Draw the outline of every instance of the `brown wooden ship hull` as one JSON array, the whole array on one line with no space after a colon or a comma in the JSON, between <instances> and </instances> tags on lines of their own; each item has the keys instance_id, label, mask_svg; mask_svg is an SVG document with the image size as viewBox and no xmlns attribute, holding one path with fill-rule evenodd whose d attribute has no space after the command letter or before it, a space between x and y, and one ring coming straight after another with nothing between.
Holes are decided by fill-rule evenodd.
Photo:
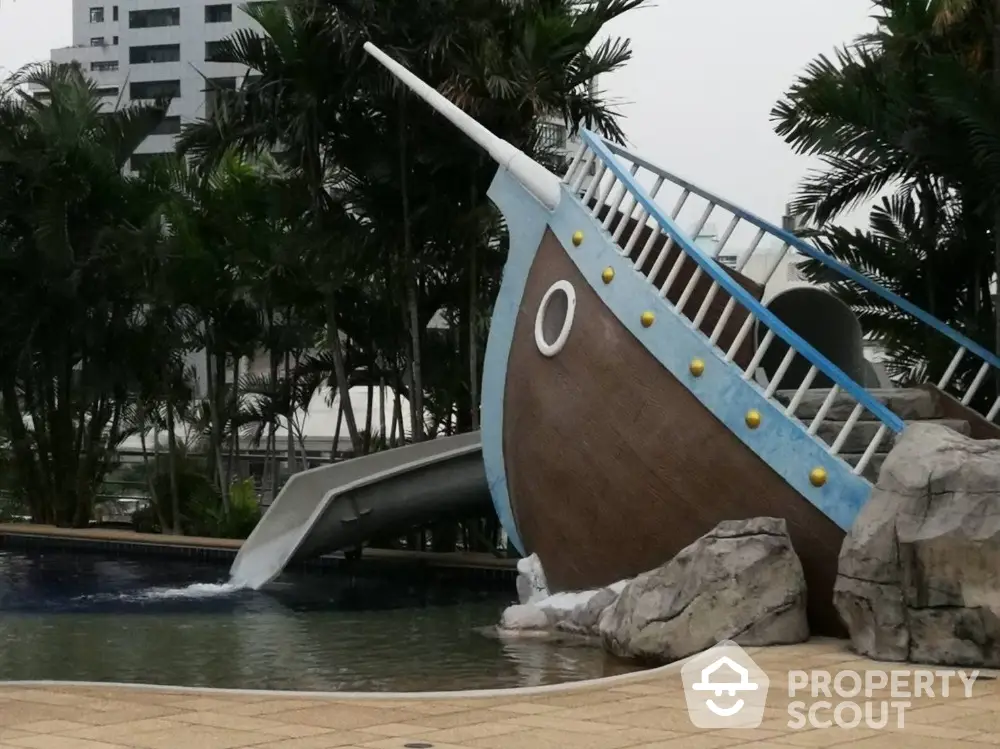
<instances>
[{"instance_id":1,"label":"brown wooden ship hull","mask_svg":"<svg viewBox=\"0 0 1000 749\"><path fill-rule=\"evenodd\" d=\"M538 553L553 590L581 590L609 584L661 565L721 521L763 516L785 518L808 579L810 617L815 633L839 634L839 621L832 607L832 590L843 531L769 467L648 352L597 295L551 231L546 231L529 271L511 341L503 400L503 459L511 509L526 551ZM534 319L545 291L558 280L568 280L576 290L576 312L572 333L557 357L542 356L534 339ZM710 329L728 298L720 292L702 329ZM744 318L735 314L721 340L731 340ZM700 284L689 303L697 310L709 286ZM685 269L674 288L683 289L694 266ZM733 274L759 297L760 290L753 282ZM742 349L736 359L745 365L753 351ZM671 257L660 277L673 265Z\"/></svg>"}]
</instances>

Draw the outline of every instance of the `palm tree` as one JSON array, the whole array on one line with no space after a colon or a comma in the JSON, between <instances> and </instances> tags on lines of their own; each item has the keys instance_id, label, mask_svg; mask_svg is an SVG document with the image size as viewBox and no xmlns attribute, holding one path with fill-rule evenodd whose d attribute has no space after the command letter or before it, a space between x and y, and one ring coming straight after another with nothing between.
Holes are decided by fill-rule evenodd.
<instances>
[{"instance_id":1,"label":"palm tree","mask_svg":"<svg viewBox=\"0 0 1000 749\"><path fill-rule=\"evenodd\" d=\"M132 154L163 118L166 106L134 104L113 112L102 111L99 94L76 65L30 65L0 85L0 319L4 332L0 346L0 396L15 472L36 521L81 525L88 522L95 494L114 458L114 449L135 427L129 389L134 377L135 359L117 354L134 348L142 308L137 283L137 233L158 200L155 192L121 173ZM29 86L43 87L49 94L47 102L25 89Z\"/></svg>"},{"instance_id":2,"label":"palm tree","mask_svg":"<svg viewBox=\"0 0 1000 749\"><path fill-rule=\"evenodd\" d=\"M799 152L820 155L825 168L810 174L802 183L793 208L815 221L817 242L829 253L861 270L985 345L993 343L996 316L990 286L997 273L992 249L984 256L984 247L993 227L982 219L994 210L1000 167L1000 140L992 84L969 62L979 59L985 37L983 24L954 20L946 34L941 25L942 2L919 0L879 0L878 28L830 57L817 58L772 111L778 133ZM947 364L935 343L898 320L896 315L853 284L837 283L832 287L853 306L869 335L883 343L892 355L890 366L901 379L939 374ZM847 232L830 224L845 210L887 188L895 194L872 211L870 233ZM813 262L804 267L814 280L833 280ZM961 388L967 377L960 371L954 387ZM957 279L954 268L960 267L966 275Z\"/></svg>"},{"instance_id":3,"label":"palm tree","mask_svg":"<svg viewBox=\"0 0 1000 749\"><path fill-rule=\"evenodd\" d=\"M426 324L440 306L434 295L453 284L463 284L465 302L458 302L468 365L463 412L476 426L479 355L483 342L481 315L484 274L497 270L498 237L504 229L483 197L494 170L470 144L456 143L430 110L407 106L404 92L361 52L361 41L373 39L470 110L501 135L530 151L536 149L538 123L542 117L561 116L620 139L615 111L588 83L597 75L616 69L630 58L627 42L611 39L590 53L587 48L603 23L638 5L640 0L605 0L584 4L570 0L510 4L499 0L372 4L357 0L333 6L318 2L251 9L266 35L240 31L229 40L224 55L260 73L227 98L216 118L186 130L180 148L210 161L229 147L246 152L280 148L283 162L311 184L312 254L318 276L326 279L327 341L343 403L351 380L342 334L344 297L377 277L387 296L399 296L397 350L407 350L402 376L411 405L413 439L423 437ZM349 408L344 415L357 453L361 436Z\"/></svg>"}]
</instances>

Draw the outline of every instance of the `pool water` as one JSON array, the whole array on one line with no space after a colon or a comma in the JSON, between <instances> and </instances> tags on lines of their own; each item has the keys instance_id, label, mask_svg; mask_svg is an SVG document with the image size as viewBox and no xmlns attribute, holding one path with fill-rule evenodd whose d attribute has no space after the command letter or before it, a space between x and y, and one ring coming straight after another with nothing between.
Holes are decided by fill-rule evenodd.
<instances>
[{"instance_id":1,"label":"pool water","mask_svg":"<svg viewBox=\"0 0 1000 749\"><path fill-rule=\"evenodd\" d=\"M593 647L535 640L503 641L486 635L515 595L333 575L286 575L262 591L237 590L228 584L224 566L153 558L123 559L84 553L0 551L0 681L49 679L130 682L209 687L311 690L402 691L456 690L532 686L593 678L631 670Z\"/></svg>"}]
</instances>

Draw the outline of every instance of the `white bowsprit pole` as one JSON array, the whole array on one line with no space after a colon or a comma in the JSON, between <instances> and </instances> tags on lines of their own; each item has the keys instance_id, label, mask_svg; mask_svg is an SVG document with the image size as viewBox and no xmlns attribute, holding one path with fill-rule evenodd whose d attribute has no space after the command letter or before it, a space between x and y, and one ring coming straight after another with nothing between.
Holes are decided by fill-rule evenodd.
<instances>
[{"instance_id":1,"label":"white bowsprit pole","mask_svg":"<svg viewBox=\"0 0 1000 749\"><path fill-rule=\"evenodd\" d=\"M367 41L364 46L365 51L373 57L417 95L485 150L501 167L506 169L512 174L541 202L551 210L557 206L561 195L560 180L556 175L505 140L495 135L433 88L388 56L372 43Z\"/></svg>"}]
</instances>

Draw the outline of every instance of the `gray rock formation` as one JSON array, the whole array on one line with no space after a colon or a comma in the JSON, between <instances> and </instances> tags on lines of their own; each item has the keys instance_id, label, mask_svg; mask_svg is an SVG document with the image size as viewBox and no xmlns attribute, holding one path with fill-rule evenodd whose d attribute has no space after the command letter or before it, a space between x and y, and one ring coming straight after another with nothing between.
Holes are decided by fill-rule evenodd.
<instances>
[{"instance_id":1,"label":"gray rock formation","mask_svg":"<svg viewBox=\"0 0 1000 749\"><path fill-rule=\"evenodd\" d=\"M849 631L855 650L874 659L960 666L1000 667L1000 440L977 441L934 423L909 424L884 462L875 490L847 537L840 555L834 602Z\"/></svg>"},{"instance_id":2,"label":"gray rock formation","mask_svg":"<svg viewBox=\"0 0 1000 749\"><path fill-rule=\"evenodd\" d=\"M806 615L806 584L802 567L789 538L784 519L756 518L722 523L658 569L643 574L628 583L614 605L604 611L598 628L605 648L616 655L656 663L672 662L702 651L726 639L748 646L800 643L809 637Z\"/></svg>"}]
</instances>

